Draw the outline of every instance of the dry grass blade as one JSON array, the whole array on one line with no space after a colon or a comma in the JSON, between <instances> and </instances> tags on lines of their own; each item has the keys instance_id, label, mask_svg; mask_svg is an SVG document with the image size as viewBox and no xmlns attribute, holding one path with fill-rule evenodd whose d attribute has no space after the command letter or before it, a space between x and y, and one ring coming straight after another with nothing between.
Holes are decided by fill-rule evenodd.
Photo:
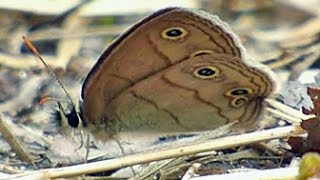
<instances>
[{"instance_id":1,"label":"dry grass blade","mask_svg":"<svg viewBox=\"0 0 320 180\"><path fill-rule=\"evenodd\" d=\"M199 168L201 165L200 163L196 163L192 165L187 171L183 177L182 180L188 180L195 176L197 176L196 173L196 172Z\"/></svg>"},{"instance_id":2,"label":"dry grass blade","mask_svg":"<svg viewBox=\"0 0 320 180\"><path fill-rule=\"evenodd\" d=\"M82 42L82 38L74 38L72 39L62 39L58 42L57 47L57 56L59 60L59 61L55 62L58 64L65 69L66 69L67 66L72 57L78 54L81 47ZM73 11L67 16L63 22L62 27L63 31L71 32L77 31L81 33L82 33L86 30L87 24L90 22L79 16L84 6L80 5Z\"/></svg>"},{"instance_id":3,"label":"dry grass blade","mask_svg":"<svg viewBox=\"0 0 320 180\"><path fill-rule=\"evenodd\" d=\"M20 143L18 139L15 138L15 137L10 130L10 128L9 126L2 115L0 115L0 133L1 133L3 137L7 142L15 153L18 155L21 160L26 162L33 163L31 156L24 146Z\"/></svg>"},{"instance_id":4,"label":"dry grass blade","mask_svg":"<svg viewBox=\"0 0 320 180\"><path fill-rule=\"evenodd\" d=\"M309 54L302 50L301 52L301 50L299 51L298 51L294 53L290 52L286 52L286 50L280 57L276 58L279 59L279 60L272 63L268 64L268 68L269 67L274 70L275 69L281 68L292 63L296 61L299 57L304 56L307 54Z\"/></svg>"},{"instance_id":5,"label":"dry grass blade","mask_svg":"<svg viewBox=\"0 0 320 180\"><path fill-rule=\"evenodd\" d=\"M268 104L269 105L275 109L277 110L273 111L269 109L271 108L267 108L267 112L268 111L276 115L278 115L283 118L292 122L293 123L300 123L301 121L301 119L307 119L314 116L310 115L306 115L299 111L290 107L290 106L285 105L275 100L271 99L267 99L265 100Z\"/></svg>"},{"instance_id":6,"label":"dry grass blade","mask_svg":"<svg viewBox=\"0 0 320 180\"><path fill-rule=\"evenodd\" d=\"M28 36L30 40L37 41L48 40L61 39L68 40L76 38L78 39L81 38L93 37L104 36L117 36L121 34L121 32L123 32L129 27L133 25L131 24L125 24L123 25L114 25L110 27L103 27L105 26L99 27L91 27L79 29L73 29L69 30L63 29L55 29L52 33L52 29L46 30L48 29L39 30L35 32L30 32Z\"/></svg>"},{"instance_id":7,"label":"dry grass blade","mask_svg":"<svg viewBox=\"0 0 320 180\"><path fill-rule=\"evenodd\" d=\"M112 170L129 166L172 158L204 152L214 150L219 150L237 146L259 142L274 139L281 138L285 138L289 136L296 135L303 133L300 128L293 126L289 126L287 127L275 128L273 129L250 133L235 136L231 136L217 139L207 142L199 144L176 148L165 150L159 150L155 152L149 152L121 157L119 158L108 160L85 164L77 165L68 167L52 169L46 169L26 174L22 174L11 177L22 179L28 177L34 177L35 179L39 177L54 178L68 177L86 174L101 172Z\"/></svg>"},{"instance_id":8,"label":"dry grass blade","mask_svg":"<svg viewBox=\"0 0 320 180\"><path fill-rule=\"evenodd\" d=\"M292 71L290 75L289 80L295 80L299 78L302 72L304 72L306 70L319 59L320 55L320 50L319 52L320 46L320 44L316 46L312 49L314 50L312 54L307 57L306 58L306 59L301 62L300 62L296 64L292 67Z\"/></svg>"},{"instance_id":9,"label":"dry grass blade","mask_svg":"<svg viewBox=\"0 0 320 180\"><path fill-rule=\"evenodd\" d=\"M0 53L0 62L1 66L7 67L13 69L20 69L29 70L35 67L38 67L39 65L40 64L35 61L34 60L34 56L28 55L14 56L2 53ZM55 63L56 58L51 56L43 56L47 61L48 62L47 64L54 68L58 68L60 67L59 65Z\"/></svg>"},{"instance_id":10,"label":"dry grass blade","mask_svg":"<svg viewBox=\"0 0 320 180\"><path fill-rule=\"evenodd\" d=\"M285 42L298 39L301 39L312 36L320 32L320 25L319 27L320 21L320 17L315 17L317 18L310 19L310 20L295 28L283 30L279 30L269 31L268 32L264 31L256 31L252 32L252 36L257 39L260 40L267 42L274 42L272 43L279 42ZM277 37L279 38L277 40L276 36Z\"/></svg>"}]
</instances>

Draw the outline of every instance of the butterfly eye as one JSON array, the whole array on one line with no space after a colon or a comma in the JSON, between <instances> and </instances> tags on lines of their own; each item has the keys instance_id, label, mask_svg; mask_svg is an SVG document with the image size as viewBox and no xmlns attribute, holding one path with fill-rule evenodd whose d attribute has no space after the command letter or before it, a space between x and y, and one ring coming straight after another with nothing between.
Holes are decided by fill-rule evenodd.
<instances>
[{"instance_id":1,"label":"butterfly eye","mask_svg":"<svg viewBox=\"0 0 320 180\"><path fill-rule=\"evenodd\" d=\"M203 55L207 54L211 54L214 52L211 50L201 50L197 51L191 54L190 57L194 57Z\"/></svg>"},{"instance_id":2,"label":"butterfly eye","mask_svg":"<svg viewBox=\"0 0 320 180\"><path fill-rule=\"evenodd\" d=\"M199 78L202 79L208 79L216 77L219 75L220 71L218 68L211 66L203 66L205 67L200 67L195 70L194 72L194 76Z\"/></svg>"},{"instance_id":3,"label":"butterfly eye","mask_svg":"<svg viewBox=\"0 0 320 180\"><path fill-rule=\"evenodd\" d=\"M227 92L226 93L227 96L237 97L238 96L245 96L253 93L253 90L249 88L235 88L233 89L232 89Z\"/></svg>"},{"instance_id":4,"label":"butterfly eye","mask_svg":"<svg viewBox=\"0 0 320 180\"><path fill-rule=\"evenodd\" d=\"M181 27L172 27L168 28L162 31L162 32L161 36L165 39L172 40L176 40L184 38L188 33L187 30Z\"/></svg>"},{"instance_id":5,"label":"butterfly eye","mask_svg":"<svg viewBox=\"0 0 320 180\"><path fill-rule=\"evenodd\" d=\"M240 107L244 105L245 105L248 100L248 98L244 97L239 97L237 98L236 98L231 101L231 105L234 107Z\"/></svg>"}]
</instances>

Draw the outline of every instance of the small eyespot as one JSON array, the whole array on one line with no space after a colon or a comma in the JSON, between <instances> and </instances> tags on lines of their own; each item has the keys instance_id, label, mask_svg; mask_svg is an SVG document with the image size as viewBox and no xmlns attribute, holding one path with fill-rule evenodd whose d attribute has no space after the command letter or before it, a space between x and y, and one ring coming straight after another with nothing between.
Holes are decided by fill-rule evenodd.
<instances>
[{"instance_id":1,"label":"small eyespot","mask_svg":"<svg viewBox=\"0 0 320 180\"><path fill-rule=\"evenodd\" d=\"M245 105L248 100L248 98L244 97L237 97L239 98L235 98L231 101L231 105L234 107L240 107L244 105Z\"/></svg>"},{"instance_id":2,"label":"small eyespot","mask_svg":"<svg viewBox=\"0 0 320 180\"><path fill-rule=\"evenodd\" d=\"M194 57L207 54L211 54L214 52L211 50L200 50L198 51L197 51L191 54L190 57Z\"/></svg>"},{"instance_id":3,"label":"small eyespot","mask_svg":"<svg viewBox=\"0 0 320 180\"><path fill-rule=\"evenodd\" d=\"M236 88L232 89L227 92L226 93L227 96L237 97L238 96L245 96L253 93L253 90L249 88L245 88L241 87L243 88Z\"/></svg>"},{"instance_id":4,"label":"small eyespot","mask_svg":"<svg viewBox=\"0 0 320 180\"><path fill-rule=\"evenodd\" d=\"M162 38L170 40L178 40L183 38L188 34L187 30L181 27L170 27L168 28L164 30L163 30L161 34Z\"/></svg>"},{"instance_id":5,"label":"small eyespot","mask_svg":"<svg viewBox=\"0 0 320 180\"><path fill-rule=\"evenodd\" d=\"M194 72L194 76L199 78L202 79L208 79L216 77L220 74L220 70L218 68L211 66L205 66L197 68Z\"/></svg>"}]
</instances>

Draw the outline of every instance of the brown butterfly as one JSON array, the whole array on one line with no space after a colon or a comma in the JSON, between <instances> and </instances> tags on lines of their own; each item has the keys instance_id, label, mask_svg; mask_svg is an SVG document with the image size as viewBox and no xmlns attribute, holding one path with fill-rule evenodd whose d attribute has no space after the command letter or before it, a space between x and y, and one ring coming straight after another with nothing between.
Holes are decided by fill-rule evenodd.
<instances>
[{"instance_id":1,"label":"brown butterfly","mask_svg":"<svg viewBox=\"0 0 320 180\"><path fill-rule=\"evenodd\" d=\"M215 16L202 11L179 8L167 8L154 13L140 21L124 33L106 49L88 75L83 85L82 94L81 116L84 125L91 127L95 131L101 131L105 133L104 138L108 139L121 132L126 133L153 133L163 135L216 129L226 124L238 121L238 125L245 127L257 121L263 109L263 100L273 92L275 85L271 71L261 64L248 61L245 50L239 39L231 30L228 25Z\"/></svg>"}]
</instances>

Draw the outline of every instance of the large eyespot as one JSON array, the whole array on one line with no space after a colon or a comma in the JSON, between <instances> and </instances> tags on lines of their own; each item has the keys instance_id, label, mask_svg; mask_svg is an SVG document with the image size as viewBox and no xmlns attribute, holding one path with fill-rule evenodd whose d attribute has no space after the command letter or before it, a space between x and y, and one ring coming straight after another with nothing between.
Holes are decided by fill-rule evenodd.
<instances>
[{"instance_id":1,"label":"large eyespot","mask_svg":"<svg viewBox=\"0 0 320 180\"><path fill-rule=\"evenodd\" d=\"M190 57L194 57L206 54L211 54L214 52L211 50L200 50L198 51L197 51L191 54Z\"/></svg>"},{"instance_id":2,"label":"large eyespot","mask_svg":"<svg viewBox=\"0 0 320 180\"><path fill-rule=\"evenodd\" d=\"M248 98L244 97L236 97L238 98L234 98L231 102L231 104L232 106L238 108L236 107L240 107L246 104L248 100Z\"/></svg>"},{"instance_id":3,"label":"large eyespot","mask_svg":"<svg viewBox=\"0 0 320 180\"><path fill-rule=\"evenodd\" d=\"M218 68L211 66L202 66L204 67L200 67L195 70L193 74L194 74L194 76L199 78L202 79L208 79L216 77L220 74L220 70Z\"/></svg>"},{"instance_id":4,"label":"large eyespot","mask_svg":"<svg viewBox=\"0 0 320 180\"><path fill-rule=\"evenodd\" d=\"M238 97L241 96L245 96L253 93L253 90L249 88L246 88L243 87L239 88L235 88L228 91L226 93L227 96L237 97L238 95Z\"/></svg>"},{"instance_id":5,"label":"large eyespot","mask_svg":"<svg viewBox=\"0 0 320 180\"><path fill-rule=\"evenodd\" d=\"M164 39L173 40L178 40L183 38L188 34L187 30L181 27L171 27L169 28L168 28L162 31L161 35Z\"/></svg>"}]
</instances>

